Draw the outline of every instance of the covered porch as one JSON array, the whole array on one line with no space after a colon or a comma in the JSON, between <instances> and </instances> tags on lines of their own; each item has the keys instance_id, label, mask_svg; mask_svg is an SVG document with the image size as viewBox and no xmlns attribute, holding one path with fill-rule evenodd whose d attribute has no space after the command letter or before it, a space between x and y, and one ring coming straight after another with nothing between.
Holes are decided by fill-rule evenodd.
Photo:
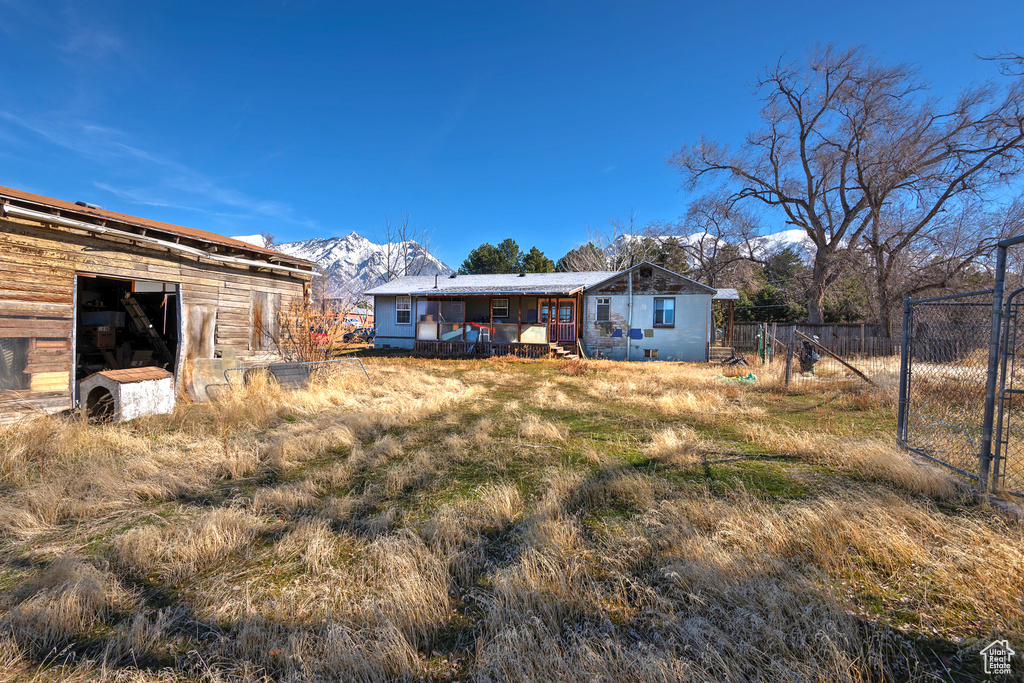
<instances>
[{"instance_id":1,"label":"covered porch","mask_svg":"<svg viewBox=\"0 0 1024 683\"><path fill-rule=\"evenodd\" d=\"M415 326L414 351L427 355L515 355L538 358L575 348L580 334L581 291L570 295L530 295L508 294L449 296L416 296L413 319Z\"/></svg>"}]
</instances>

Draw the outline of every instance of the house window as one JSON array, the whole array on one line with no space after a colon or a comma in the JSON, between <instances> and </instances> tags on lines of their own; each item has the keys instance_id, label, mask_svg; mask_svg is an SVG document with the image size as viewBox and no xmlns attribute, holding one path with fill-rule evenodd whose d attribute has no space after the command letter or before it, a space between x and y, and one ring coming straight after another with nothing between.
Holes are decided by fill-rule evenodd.
<instances>
[{"instance_id":1,"label":"house window","mask_svg":"<svg viewBox=\"0 0 1024 683\"><path fill-rule=\"evenodd\" d=\"M639 278L648 278L652 277L653 273L653 269L649 267L643 267L639 268Z\"/></svg>"},{"instance_id":2,"label":"house window","mask_svg":"<svg viewBox=\"0 0 1024 683\"><path fill-rule=\"evenodd\" d=\"M674 327L674 298L655 298L654 301L655 310L654 315L654 327Z\"/></svg>"},{"instance_id":3,"label":"house window","mask_svg":"<svg viewBox=\"0 0 1024 683\"><path fill-rule=\"evenodd\" d=\"M396 298L396 324L411 324L411 312L412 308L410 296L400 296Z\"/></svg>"},{"instance_id":4,"label":"house window","mask_svg":"<svg viewBox=\"0 0 1024 683\"><path fill-rule=\"evenodd\" d=\"M509 314L509 300L506 298L496 298L492 300L492 316L495 318L507 318Z\"/></svg>"},{"instance_id":5,"label":"house window","mask_svg":"<svg viewBox=\"0 0 1024 683\"><path fill-rule=\"evenodd\" d=\"M596 322L608 322L610 319L610 298L597 298L596 303Z\"/></svg>"},{"instance_id":6,"label":"house window","mask_svg":"<svg viewBox=\"0 0 1024 683\"><path fill-rule=\"evenodd\" d=\"M653 359L658 359L658 349L644 349L644 358Z\"/></svg>"}]
</instances>

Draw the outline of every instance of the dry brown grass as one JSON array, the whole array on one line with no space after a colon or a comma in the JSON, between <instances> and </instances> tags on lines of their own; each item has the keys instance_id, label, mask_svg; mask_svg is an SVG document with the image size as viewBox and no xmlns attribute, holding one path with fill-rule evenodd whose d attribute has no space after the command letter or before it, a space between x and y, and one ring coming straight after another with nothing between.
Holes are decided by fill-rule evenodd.
<instances>
[{"instance_id":1,"label":"dry brown grass","mask_svg":"<svg viewBox=\"0 0 1024 683\"><path fill-rule=\"evenodd\" d=\"M257 382L217 404L181 406L174 415L100 427L50 418L0 430L0 671L29 680L180 681L287 680L727 680L830 681L978 679L978 649L994 637L1024 638L1024 526L974 501L946 473L920 464L891 443L891 409L883 393L830 388L793 398L772 392L772 379L751 386L723 382L709 366L588 361L584 373L564 372L565 362L368 360L372 383L342 374L291 394Z\"/></svg>"}]
</instances>

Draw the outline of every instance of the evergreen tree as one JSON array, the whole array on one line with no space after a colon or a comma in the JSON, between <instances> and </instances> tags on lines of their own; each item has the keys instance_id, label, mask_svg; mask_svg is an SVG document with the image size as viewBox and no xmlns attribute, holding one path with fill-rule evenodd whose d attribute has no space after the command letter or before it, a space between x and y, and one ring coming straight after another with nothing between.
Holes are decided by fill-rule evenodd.
<instances>
[{"instance_id":1,"label":"evergreen tree","mask_svg":"<svg viewBox=\"0 0 1024 683\"><path fill-rule=\"evenodd\" d=\"M534 246L523 256L521 266L521 272L534 273L549 273L555 271L555 263L536 247Z\"/></svg>"},{"instance_id":2,"label":"evergreen tree","mask_svg":"<svg viewBox=\"0 0 1024 683\"><path fill-rule=\"evenodd\" d=\"M555 266L554 262L545 256L543 252L533 245L527 253L522 253L515 240L509 238L502 241L496 246L489 243L485 243L472 250L459 268L459 274L488 274L529 272L533 273L554 272Z\"/></svg>"}]
</instances>

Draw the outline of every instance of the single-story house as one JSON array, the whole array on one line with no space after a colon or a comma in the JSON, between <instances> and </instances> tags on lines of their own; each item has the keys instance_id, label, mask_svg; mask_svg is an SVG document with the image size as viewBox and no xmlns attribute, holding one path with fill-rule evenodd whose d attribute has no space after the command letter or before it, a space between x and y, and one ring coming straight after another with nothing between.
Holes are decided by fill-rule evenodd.
<instances>
[{"instance_id":1,"label":"single-story house","mask_svg":"<svg viewBox=\"0 0 1024 683\"><path fill-rule=\"evenodd\" d=\"M574 355L580 349L589 357L629 360L707 361L714 332L711 302L717 291L648 261L621 271L607 271L401 277L368 290L374 298L377 348L404 348L431 355L508 354L536 357Z\"/></svg>"},{"instance_id":2,"label":"single-story house","mask_svg":"<svg viewBox=\"0 0 1024 683\"><path fill-rule=\"evenodd\" d=\"M176 388L188 384L195 361L230 354L244 359L272 351L279 313L307 296L316 264L209 232L107 211L83 202L73 203L0 186L0 346L0 421L29 412L54 412L76 407L79 381L95 372L133 367L160 366L174 373Z\"/></svg>"}]
</instances>

